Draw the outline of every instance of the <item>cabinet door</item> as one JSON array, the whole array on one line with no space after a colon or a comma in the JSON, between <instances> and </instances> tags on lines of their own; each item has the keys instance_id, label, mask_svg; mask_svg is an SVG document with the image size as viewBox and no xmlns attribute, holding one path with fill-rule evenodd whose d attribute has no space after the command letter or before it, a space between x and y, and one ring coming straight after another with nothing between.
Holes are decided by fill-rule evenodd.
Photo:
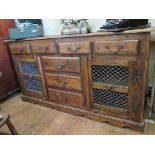
<instances>
[{"instance_id":1,"label":"cabinet door","mask_svg":"<svg viewBox=\"0 0 155 155\"><path fill-rule=\"evenodd\" d=\"M40 73L38 62L33 56L23 55L16 55L15 58L16 69L20 80L22 92L25 95L41 98L44 98L44 92L42 86L42 82L41 78Z\"/></svg>"},{"instance_id":2,"label":"cabinet door","mask_svg":"<svg viewBox=\"0 0 155 155\"><path fill-rule=\"evenodd\" d=\"M122 118L131 119L131 120L136 118L136 105L137 83L137 77L138 79L136 60L129 60L131 61L125 60L110 60L96 59L91 61L91 82L92 86L91 93L92 98L91 99L92 111L108 115L116 116Z\"/></svg>"}]
</instances>

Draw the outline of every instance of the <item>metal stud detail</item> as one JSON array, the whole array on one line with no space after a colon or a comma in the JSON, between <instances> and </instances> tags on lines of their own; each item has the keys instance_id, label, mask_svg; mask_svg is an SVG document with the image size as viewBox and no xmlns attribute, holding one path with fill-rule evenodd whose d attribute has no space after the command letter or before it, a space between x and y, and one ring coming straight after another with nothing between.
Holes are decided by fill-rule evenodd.
<instances>
[{"instance_id":1,"label":"metal stud detail","mask_svg":"<svg viewBox=\"0 0 155 155\"><path fill-rule=\"evenodd\" d=\"M20 66L20 69L22 73L32 75L38 75L38 67L36 62L29 62L25 61L21 61L19 62Z\"/></svg>"},{"instance_id":2,"label":"metal stud detail","mask_svg":"<svg viewBox=\"0 0 155 155\"><path fill-rule=\"evenodd\" d=\"M107 90L97 89L93 89L93 102L94 104L101 105L113 108L117 108L122 109L126 111L128 107L128 94L124 93L116 92L112 92Z\"/></svg>"},{"instance_id":3,"label":"metal stud detail","mask_svg":"<svg viewBox=\"0 0 155 155\"><path fill-rule=\"evenodd\" d=\"M93 82L103 83L106 84L110 84L118 86L120 85L123 86L127 86L128 84L129 72L128 67L116 66L110 66L96 65L92 65L92 78Z\"/></svg>"}]
</instances>

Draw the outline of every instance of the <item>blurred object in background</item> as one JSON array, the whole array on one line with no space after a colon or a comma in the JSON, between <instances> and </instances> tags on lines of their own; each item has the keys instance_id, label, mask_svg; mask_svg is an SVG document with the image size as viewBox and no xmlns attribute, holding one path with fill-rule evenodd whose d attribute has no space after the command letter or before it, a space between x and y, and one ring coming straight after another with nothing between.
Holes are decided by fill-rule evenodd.
<instances>
[{"instance_id":1,"label":"blurred object in background","mask_svg":"<svg viewBox=\"0 0 155 155\"><path fill-rule=\"evenodd\" d=\"M19 39L30 38L39 37L43 36L43 28L41 19L18 19L17 21L16 19L16 24L17 28L13 28L9 29L10 40L11 39Z\"/></svg>"},{"instance_id":2,"label":"blurred object in background","mask_svg":"<svg viewBox=\"0 0 155 155\"><path fill-rule=\"evenodd\" d=\"M148 19L107 19L105 25L104 25L101 27L99 28L102 29L98 31L103 31L116 32L123 31L127 30L136 29L146 28L151 26L152 25L148 23Z\"/></svg>"},{"instance_id":3,"label":"blurred object in background","mask_svg":"<svg viewBox=\"0 0 155 155\"><path fill-rule=\"evenodd\" d=\"M62 21L63 25L64 23L63 28L61 32L62 36L63 35L79 34L89 33L91 32L91 28L87 22L87 20L85 19L63 19Z\"/></svg>"}]
</instances>

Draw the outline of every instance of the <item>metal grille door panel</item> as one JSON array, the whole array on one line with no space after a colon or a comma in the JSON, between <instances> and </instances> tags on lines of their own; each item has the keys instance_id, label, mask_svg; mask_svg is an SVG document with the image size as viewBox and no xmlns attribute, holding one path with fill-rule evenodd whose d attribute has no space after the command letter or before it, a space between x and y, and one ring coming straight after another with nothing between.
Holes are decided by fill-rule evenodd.
<instances>
[{"instance_id":1,"label":"metal grille door panel","mask_svg":"<svg viewBox=\"0 0 155 155\"><path fill-rule=\"evenodd\" d=\"M116 92L112 92L107 90L97 89L93 89L93 100L94 104L101 105L114 108L120 108L124 110L127 110L128 106L128 95L125 93Z\"/></svg>"},{"instance_id":2,"label":"metal grille door panel","mask_svg":"<svg viewBox=\"0 0 155 155\"><path fill-rule=\"evenodd\" d=\"M111 87L114 86L116 87L121 86L122 88L128 86L129 74L129 67L119 66L103 65L92 65L92 82L105 84ZM128 107L128 93L116 92L109 89L110 90L105 90L101 88L94 87L92 91L93 95L93 104L96 105L106 106L107 107L116 109L120 109L124 111L127 111Z\"/></svg>"},{"instance_id":3,"label":"metal grille door panel","mask_svg":"<svg viewBox=\"0 0 155 155\"><path fill-rule=\"evenodd\" d=\"M31 62L21 61L19 62L20 66L20 69L22 73L30 75L38 75L38 67L36 62Z\"/></svg>"},{"instance_id":4,"label":"metal grille door panel","mask_svg":"<svg viewBox=\"0 0 155 155\"><path fill-rule=\"evenodd\" d=\"M24 81L25 89L33 91L41 92L42 91L41 82L40 80L28 78L25 78Z\"/></svg>"},{"instance_id":5,"label":"metal grille door panel","mask_svg":"<svg viewBox=\"0 0 155 155\"><path fill-rule=\"evenodd\" d=\"M110 84L118 86L120 85L122 86L126 86L128 85L128 81L129 73L128 67L116 66L110 66L96 65L92 65L92 78L93 82L97 82L101 83Z\"/></svg>"}]
</instances>

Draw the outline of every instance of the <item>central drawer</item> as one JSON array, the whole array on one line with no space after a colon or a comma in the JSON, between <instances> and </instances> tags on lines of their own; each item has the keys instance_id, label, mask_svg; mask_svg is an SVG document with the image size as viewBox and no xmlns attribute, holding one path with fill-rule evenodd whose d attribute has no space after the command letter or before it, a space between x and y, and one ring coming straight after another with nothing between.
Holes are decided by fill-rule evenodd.
<instances>
[{"instance_id":1,"label":"central drawer","mask_svg":"<svg viewBox=\"0 0 155 155\"><path fill-rule=\"evenodd\" d=\"M56 87L69 89L73 90L82 91L82 86L81 77L79 76L75 76L63 75L55 74L45 73L46 83L47 81L47 86Z\"/></svg>"},{"instance_id":2,"label":"central drawer","mask_svg":"<svg viewBox=\"0 0 155 155\"><path fill-rule=\"evenodd\" d=\"M42 60L43 67L44 65L44 70L47 71L51 71L64 72L79 73L80 73L80 58L78 57L52 57L44 56L40 59Z\"/></svg>"},{"instance_id":3,"label":"central drawer","mask_svg":"<svg viewBox=\"0 0 155 155\"><path fill-rule=\"evenodd\" d=\"M49 98L51 101L56 103L69 105L75 107L82 107L84 104L84 98L83 94L76 93L63 91L54 89L48 89L49 97Z\"/></svg>"},{"instance_id":4,"label":"central drawer","mask_svg":"<svg viewBox=\"0 0 155 155\"><path fill-rule=\"evenodd\" d=\"M59 43L59 48L60 54L90 54L91 51L90 44L89 42L74 42L70 43Z\"/></svg>"}]
</instances>

